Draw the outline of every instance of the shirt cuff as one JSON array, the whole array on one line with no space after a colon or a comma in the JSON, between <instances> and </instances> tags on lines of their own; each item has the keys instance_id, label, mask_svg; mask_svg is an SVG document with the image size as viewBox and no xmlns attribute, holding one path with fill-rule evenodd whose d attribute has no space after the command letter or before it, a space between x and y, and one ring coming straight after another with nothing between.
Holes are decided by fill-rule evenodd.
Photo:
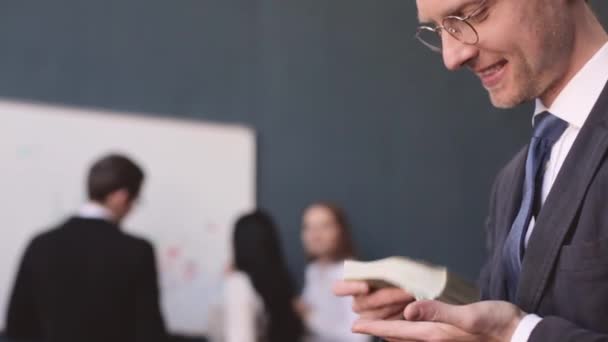
<instances>
[{"instance_id":1,"label":"shirt cuff","mask_svg":"<svg viewBox=\"0 0 608 342\"><path fill-rule=\"evenodd\" d=\"M536 326L542 319L542 318L534 314L527 314L520 322L516 328L514 333L511 339L511 342L527 342L532 332Z\"/></svg>"}]
</instances>

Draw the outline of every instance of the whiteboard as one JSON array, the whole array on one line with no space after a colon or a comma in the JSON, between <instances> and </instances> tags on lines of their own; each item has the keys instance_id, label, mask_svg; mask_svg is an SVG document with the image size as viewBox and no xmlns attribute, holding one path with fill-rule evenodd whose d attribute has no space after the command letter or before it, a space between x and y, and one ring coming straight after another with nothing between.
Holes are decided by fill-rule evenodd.
<instances>
[{"instance_id":1,"label":"whiteboard","mask_svg":"<svg viewBox=\"0 0 608 342\"><path fill-rule=\"evenodd\" d=\"M0 331L4 328L7 304L17 267L26 244L34 235L59 223L72 214L86 199L85 179L90 165L101 156L112 152L125 153L144 169L146 177L139 203L123 224L127 232L146 238L155 245L161 288L161 307L169 330L173 333L199 335L206 334L209 308L219 294L221 277L229 258L231 228L237 216L255 207L255 133L246 127L204 123L200 121L175 120L139 115L4 101L0 101L0 265Z\"/></svg>"}]
</instances>

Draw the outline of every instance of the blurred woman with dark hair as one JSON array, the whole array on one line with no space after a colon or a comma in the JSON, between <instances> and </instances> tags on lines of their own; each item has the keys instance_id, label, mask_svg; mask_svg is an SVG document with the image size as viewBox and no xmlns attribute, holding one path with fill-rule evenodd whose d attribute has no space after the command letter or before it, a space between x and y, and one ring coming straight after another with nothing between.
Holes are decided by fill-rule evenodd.
<instances>
[{"instance_id":1,"label":"blurred woman with dark hair","mask_svg":"<svg viewBox=\"0 0 608 342\"><path fill-rule=\"evenodd\" d=\"M351 308L352 302L351 298L341 298L334 296L331 289L334 282L342 279L343 263L345 259L354 258L355 254L350 234L348 220L343 210L334 204L325 202L319 202L311 205L304 211L302 222L302 240L309 262L306 271L304 289L298 305L298 310L304 319L311 334L311 341L318 342L357 342L370 340L369 336L351 333L351 327L356 317Z\"/></svg>"},{"instance_id":2,"label":"blurred woman with dark hair","mask_svg":"<svg viewBox=\"0 0 608 342\"><path fill-rule=\"evenodd\" d=\"M223 300L225 313L224 324L224 336L226 342L296 342L301 341L304 334L304 327L293 306L295 295L294 285L288 271L279 241L277 229L271 217L266 213L258 211L239 217L236 223L233 235L234 268L227 276Z\"/></svg>"}]
</instances>

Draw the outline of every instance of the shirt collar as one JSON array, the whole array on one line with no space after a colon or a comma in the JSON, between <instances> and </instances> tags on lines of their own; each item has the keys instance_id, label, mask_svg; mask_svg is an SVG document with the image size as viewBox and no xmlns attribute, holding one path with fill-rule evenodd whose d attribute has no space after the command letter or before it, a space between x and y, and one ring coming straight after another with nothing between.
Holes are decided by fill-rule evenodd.
<instances>
[{"instance_id":1,"label":"shirt collar","mask_svg":"<svg viewBox=\"0 0 608 342\"><path fill-rule=\"evenodd\" d=\"M605 43L572 79L568 83L565 87L559 94L551 106L547 108L540 99L536 98L536 105L533 120L535 116L545 111L547 111L565 121L570 125L580 129L585 122L608 80L608 43Z\"/></svg>"},{"instance_id":2,"label":"shirt collar","mask_svg":"<svg viewBox=\"0 0 608 342\"><path fill-rule=\"evenodd\" d=\"M77 216L81 218L94 219L100 219L108 221L114 221L114 217L110 210L103 206L93 201L89 201L81 206L77 212Z\"/></svg>"}]
</instances>

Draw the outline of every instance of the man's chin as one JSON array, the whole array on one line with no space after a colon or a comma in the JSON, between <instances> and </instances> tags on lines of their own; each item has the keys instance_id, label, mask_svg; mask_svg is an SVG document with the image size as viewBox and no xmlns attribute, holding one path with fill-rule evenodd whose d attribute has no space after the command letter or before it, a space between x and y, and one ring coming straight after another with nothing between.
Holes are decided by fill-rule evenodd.
<instances>
[{"instance_id":1,"label":"man's chin","mask_svg":"<svg viewBox=\"0 0 608 342\"><path fill-rule=\"evenodd\" d=\"M508 94L502 90L502 92L497 90L494 91L488 90L490 100L493 106L497 108L506 109L512 108L524 102L524 100L522 100L517 96L512 95L514 94Z\"/></svg>"}]
</instances>

